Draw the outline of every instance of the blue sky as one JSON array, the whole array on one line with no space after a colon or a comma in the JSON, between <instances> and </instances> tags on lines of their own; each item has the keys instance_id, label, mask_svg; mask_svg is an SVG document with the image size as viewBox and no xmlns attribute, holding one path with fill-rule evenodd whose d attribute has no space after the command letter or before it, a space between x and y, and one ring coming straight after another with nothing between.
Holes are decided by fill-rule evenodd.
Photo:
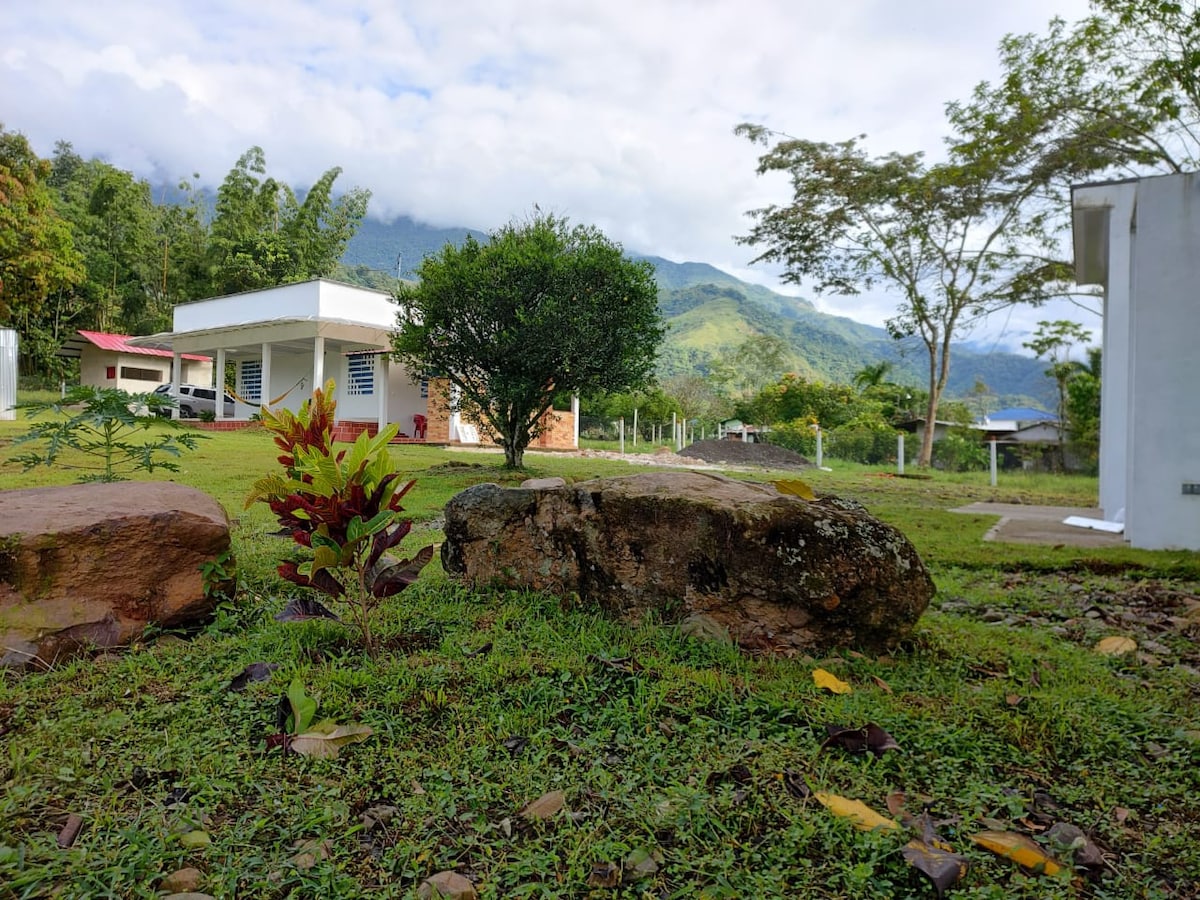
<instances>
[{"instance_id":1,"label":"blue sky","mask_svg":"<svg viewBox=\"0 0 1200 900\"><path fill-rule=\"evenodd\" d=\"M0 36L0 108L4 126L23 132L47 156L58 138L146 177L173 182L199 172L201 183L216 185L248 146L263 146L271 173L302 187L332 165L343 166L342 184L372 189L371 214L384 219L405 213L435 226L463 225L487 231L538 206L599 227L633 251L707 263L776 288L771 273L748 267L754 252L732 240L747 228L746 210L787 199L786 184L754 176L757 149L731 132L737 123L750 120L808 139L839 140L865 133L872 151L941 151L944 102L966 97L976 82L996 75L996 43L1007 32L1041 31L1052 14L1073 20L1086 12L1086 0L842 0L590 0L500 0L321 2L173 0L37 0L7 4ZM1001 346L1019 346L1039 318L1074 317L1058 308L1017 313L982 327L974 337ZM891 310L886 294L855 298L811 298L825 310L878 324Z\"/></svg>"}]
</instances>

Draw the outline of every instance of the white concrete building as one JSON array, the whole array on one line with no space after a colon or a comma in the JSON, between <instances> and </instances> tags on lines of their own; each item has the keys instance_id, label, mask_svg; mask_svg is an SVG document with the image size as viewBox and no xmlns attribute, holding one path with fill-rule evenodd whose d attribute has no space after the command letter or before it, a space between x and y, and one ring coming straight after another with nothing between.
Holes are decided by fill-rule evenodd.
<instances>
[{"instance_id":1,"label":"white concrete building","mask_svg":"<svg viewBox=\"0 0 1200 900\"><path fill-rule=\"evenodd\" d=\"M487 441L448 404L444 384L431 389L429 381L391 361L389 353L398 310L389 293L323 279L318 279L178 305L174 307L171 333L131 339L132 344L166 349L173 365L165 381L184 382L183 360L188 353L214 356L216 386L230 392L237 399L233 419L225 421L218 404L216 427L238 427L263 407L296 409L331 378L335 381L336 418L334 439L351 440L363 429L373 433L394 422L405 439L444 443L478 443ZM578 448L577 405L569 412L548 411L546 430L531 448L571 449ZM227 363L235 370L235 384L224 384Z\"/></svg>"},{"instance_id":2,"label":"white concrete building","mask_svg":"<svg viewBox=\"0 0 1200 900\"><path fill-rule=\"evenodd\" d=\"M1076 186L1072 198L1076 279L1079 284L1104 286L1104 303L1100 459L1100 506L1109 520L1124 516L1126 540L1136 548L1200 550L1200 321L1200 174L1181 174Z\"/></svg>"}]
</instances>

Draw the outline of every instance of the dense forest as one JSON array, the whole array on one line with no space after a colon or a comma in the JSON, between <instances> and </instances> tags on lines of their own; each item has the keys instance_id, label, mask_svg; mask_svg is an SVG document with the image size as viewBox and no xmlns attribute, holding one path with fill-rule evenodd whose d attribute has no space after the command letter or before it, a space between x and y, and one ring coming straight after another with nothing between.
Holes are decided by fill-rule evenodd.
<instances>
[{"instance_id":1,"label":"dense forest","mask_svg":"<svg viewBox=\"0 0 1200 900\"><path fill-rule=\"evenodd\" d=\"M332 274L367 209L370 192L356 187L334 195L339 168L328 169L301 198L292 188L268 175L263 151L254 146L238 159L213 196L203 194L187 181L172 189L158 187L102 160L81 158L70 143L59 141L49 159L39 159L21 133L0 129L0 322L19 331L21 374L56 377L65 363L55 354L77 328L142 335L170 329L173 306L197 299Z\"/></svg>"}]
</instances>

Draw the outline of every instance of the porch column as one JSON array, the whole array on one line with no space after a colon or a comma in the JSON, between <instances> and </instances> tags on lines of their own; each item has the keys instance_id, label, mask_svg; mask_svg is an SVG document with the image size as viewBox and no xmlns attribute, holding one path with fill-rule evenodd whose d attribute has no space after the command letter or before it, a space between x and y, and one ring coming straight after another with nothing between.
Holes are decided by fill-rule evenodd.
<instances>
[{"instance_id":1,"label":"porch column","mask_svg":"<svg viewBox=\"0 0 1200 900\"><path fill-rule=\"evenodd\" d=\"M313 353L313 382L312 386L313 390L324 387L324 364L325 340L323 336L318 335L314 338Z\"/></svg>"},{"instance_id":2,"label":"porch column","mask_svg":"<svg viewBox=\"0 0 1200 900\"><path fill-rule=\"evenodd\" d=\"M180 352L172 350L172 373L171 380L173 393L178 405L179 387L182 381L182 361ZM171 410L171 419L178 420L180 416L178 406Z\"/></svg>"},{"instance_id":3,"label":"porch column","mask_svg":"<svg viewBox=\"0 0 1200 900\"><path fill-rule=\"evenodd\" d=\"M218 421L225 418L224 409L224 399L226 388L225 374L226 360L226 352L224 348L219 348L216 354L216 371L215 376L216 394L215 417Z\"/></svg>"},{"instance_id":4,"label":"porch column","mask_svg":"<svg viewBox=\"0 0 1200 900\"><path fill-rule=\"evenodd\" d=\"M261 345L261 368L260 375L261 379L260 398L260 406L265 407L269 406L271 394L271 346L268 342Z\"/></svg>"},{"instance_id":5,"label":"porch column","mask_svg":"<svg viewBox=\"0 0 1200 900\"><path fill-rule=\"evenodd\" d=\"M385 353L377 354L378 370L375 374L376 388L378 395L378 427L381 432L388 425L389 388L390 366L389 355Z\"/></svg>"}]
</instances>

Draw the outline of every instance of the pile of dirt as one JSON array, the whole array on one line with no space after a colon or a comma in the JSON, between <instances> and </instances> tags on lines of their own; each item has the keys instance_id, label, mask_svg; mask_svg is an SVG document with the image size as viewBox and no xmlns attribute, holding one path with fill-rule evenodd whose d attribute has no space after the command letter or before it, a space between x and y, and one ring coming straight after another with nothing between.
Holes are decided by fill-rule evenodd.
<instances>
[{"instance_id":1,"label":"pile of dirt","mask_svg":"<svg viewBox=\"0 0 1200 900\"><path fill-rule=\"evenodd\" d=\"M747 442L725 439L727 440L707 440L694 443L680 451L680 456L698 459L708 463L759 466L770 468L809 468L814 465L804 456L785 448L764 443Z\"/></svg>"}]
</instances>

